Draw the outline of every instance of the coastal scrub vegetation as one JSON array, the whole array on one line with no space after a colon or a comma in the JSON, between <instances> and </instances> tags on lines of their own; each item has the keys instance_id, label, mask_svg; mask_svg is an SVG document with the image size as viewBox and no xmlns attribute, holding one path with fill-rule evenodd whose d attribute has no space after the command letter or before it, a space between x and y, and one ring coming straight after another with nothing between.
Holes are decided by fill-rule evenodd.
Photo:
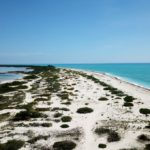
<instances>
[{"instance_id":1,"label":"coastal scrub vegetation","mask_svg":"<svg viewBox=\"0 0 150 150\"><path fill-rule=\"evenodd\" d=\"M88 107L82 107L84 108L79 108L77 111L77 113L82 114L90 113L93 112L93 109Z\"/></svg>"},{"instance_id":2,"label":"coastal scrub vegetation","mask_svg":"<svg viewBox=\"0 0 150 150\"><path fill-rule=\"evenodd\" d=\"M21 148L24 144L26 142L19 140L12 140L8 141L6 142L8 143L0 144L0 150L17 150Z\"/></svg>"},{"instance_id":3,"label":"coastal scrub vegetation","mask_svg":"<svg viewBox=\"0 0 150 150\"><path fill-rule=\"evenodd\" d=\"M146 141L150 141L150 137L149 139L148 135L143 134L138 136L138 140L142 142Z\"/></svg>"},{"instance_id":4,"label":"coastal scrub vegetation","mask_svg":"<svg viewBox=\"0 0 150 150\"><path fill-rule=\"evenodd\" d=\"M35 103L30 103L21 107L27 110L23 111L22 111L16 114L13 120L16 121L24 120L28 120L32 118L37 118L46 116L32 108L34 104Z\"/></svg>"},{"instance_id":5,"label":"coastal scrub vegetation","mask_svg":"<svg viewBox=\"0 0 150 150\"><path fill-rule=\"evenodd\" d=\"M127 102L125 102L123 106L127 107L131 107L134 106L133 103Z\"/></svg>"},{"instance_id":6,"label":"coastal scrub vegetation","mask_svg":"<svg viewBox=\"0 0 150 150\"><path fill-rule=\"evenodd\" d=\"M101 97L100 99L99 97L99 101L107 101L109 99L105 97Z\"/></svg>"},{"instance_id":7,"label":"coastal scrub vegetation","mask_svg":"<svg viewBox=\"0 0 150 150\"><path fill-rule=\"evenodd\" d=\"M67 124L63 124L62 123L61 128L68 128L70 126Z\"/></svg>"},{"instance_id":8,"label":"coastal scrub vegetation","mask_svg":"<svg viewBox=\"0 0 150 150\"><path fill-rule=\"evenodd\" d=\"M102 127L98 128L96 128L95 131L95 133L99 135L100 136L104 134L107 134L108 135L107 140L109 142L115 142L120 141L121 138L117 132L113 130L106 128L102 128L104 127L100 128Z\"/></svg>"},{"instance_id":9,"label":"coastal scrub vegetation","mask_svg":"<svg viewBox=\"0 0 150 150\"><path fill-rule=\"evenodd\" d=\"M139 110L141 114L149 115L150 113L150 109L144 108L142 108Z\"/></svg>"},{"instance_id":10,"label":"coastal scrub vegetation","mask_svg":"<svg viewBox=\"0 0 150 150\"><path fill-rule=\"evenodd\" d=\"M29 87L25 85L24 84L23 86L24 82L20 82L19 84L13 84L13 82L11 83L6 83L0 84L0 94L11 92L16 91L22 89L26 89ZM19 82L19 81L18 80L18 82Z\"/></svg>"},{"instance_id":11,"label":"coastal scrub vegetation","mask_svg":"<svg viewBox=\"0 0 150 150\"><path fill-rule=\"evenodd\" d=\"M132 101L136 99L135 98L131 96L126 96L124 99L125 102L134 102Z\"/></svg>"},{"instance_id":12,"label":"coastal scrub vegetation","mask_svg":"<svg viewBox=\"0 0 150 150\"><path fill-rule=\"evenodd\" d=\"M53 144L53 148L56 150L71 150L75 148L76 147L76 143L72 142L73 141L69 141L65 140L67 141L62 141L56 142Z\"/></svg>"},{"instance_id":13,"label":"coastal scrub vegetation","mask_svg":"<svg viewBox=\"0 0 150 150\"><path fill-rule=\"evenodd\" d=\"M106 148L107 147L106 144L99 144L98 147L101 148Z\"/></svg>"},{"instance_id":14,"label":"coastal scrub vegetation","mask_svg":"<svg viewBox=\"0 0 150 150\"><path fill-rule=\"evenodd\" d=\"M62 122L69 122L73 119L69 116L63 116L61 119Z\"/></svg>"}]
</instances>

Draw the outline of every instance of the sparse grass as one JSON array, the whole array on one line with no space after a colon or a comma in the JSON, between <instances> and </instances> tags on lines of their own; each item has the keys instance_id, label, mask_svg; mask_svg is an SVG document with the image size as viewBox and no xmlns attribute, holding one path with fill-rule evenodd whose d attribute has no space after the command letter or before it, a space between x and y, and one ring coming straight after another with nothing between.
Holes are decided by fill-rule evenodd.
<instances>
[{"instance_id":1,"label":"sparse grass","mask_svg":"<svg viewBox=\"0 0 150 150\"><path fill-rule=\"evenodd\" d=\"M69 116L63 116L61 119L62 122L69 122L73 119Z\"/></svg>"},{"instance_id":2,"label":"sparse grass","mask_svg":"<svg viewBox=\"0 0 150 150\"><path fill-rule=\"evenodd\" d=\"M6 142L8 143L0 144L0 150L17 150L21 148L24 144L24 141L18 140L19 141L15 140L9 140L11 141Z\"/></svg>"},{"instance_id":3,"label":"sparse grass","mask_svg":"<svg viewBox=\"0 0 150 150\"><path fill-rule=\"evenodd\" d=\"M74 142L70 141L58 141L60 142L55 142L53 146L54 150L73 150L76 146L76 144Z\"/></svg>"},{"instance_id":4,"label":"sparse grass","mask_svg":"<svg viewBox=\"0 0 150 150\"><path fill-rule=\"evenodd\" d=\"M106 144L99 144L98 147L101 148L106 148L107 147Z\"/></svg>"},{"instance_id":5,"label":"sparse grass","mask_svg":"<svg viewBox=\"0 0 150 150\"><path fill-rule=\"evenodd\" d=\"M1 114L0 117L0 122L5 120L9 118L10 117L10 113L9 112L7 113Z\"/></svg>"},{"instance_id":6,"label":"sparse grass","mask_svg":"<svg viewBox=\"0 0 150 150\"><path fill-rule=\"evenodd\" d=\"M109 99L105 97L101 97L100 99L99 97L99 101L107 101Z\"/></svg>"},{"instance_id":7,"label":"sparse grass","mask_svg":"<svg viewBox=\"0 0 150 150\"><path fill-rule=\"evenodd\" d=\"M84 108L79 108L77 111L77 113L81 114L92 113L93 111L93 109L88 107L82 107Z\"/></svg>"},{"instance_id":8,"label":"sparse grass","mask_svg":"<svg viewBox=\"0 0 150 150\"><path fill-rule=\"evenodd\" d=\"M43 139L46 140L51 136L46 136L40 135L38 136L37 136L29 140L28 143L33 144L39 140Z\"/></svg>"},{"instance_id":9,"label":"sparse grass","mask_svg":"<svg viewBox=\"0 0 150 150\"><path fill-rule=\"evenodd\" d=\"M108 135L107 140L109 142L115 142L120 140L121 139L118 133L117 132L107 128L103 128L99 127L101 128L96 128L95 131L95 133L99 135L100 136L104 134L107 134Z\"/></svg>"},{"instance_id":10,"label":"sparse grass","mask_svg":"<svg viewBox=\"0 0 150 150\"><path fill-rule=\"evenodd\" d=\"M142 108L138 111L142 114L143 114L147 115L150 114L150 109L144 108Z\"/></svg>"}]
</instances>

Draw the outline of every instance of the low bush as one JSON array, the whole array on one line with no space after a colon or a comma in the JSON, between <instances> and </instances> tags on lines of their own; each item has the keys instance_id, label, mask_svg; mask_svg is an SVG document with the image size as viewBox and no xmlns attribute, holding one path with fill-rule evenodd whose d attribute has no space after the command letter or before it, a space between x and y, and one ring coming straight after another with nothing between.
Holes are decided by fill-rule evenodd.
<instances>
[{"instance_id":1,"label":"low bush","mask_svg":"<svg viewBox=\"0 0 150 150\"><path fill-rule=\"evenodd\" d=\"M29 140L28 143L29 143L33 144L39 140L44 139L42 140L46 140L50 137L48 136L44 136L40 135L38 136L37 136Z\"/></svg>"},{"instance_id":2,"label":"low bush","mask_svg":"<svg viewBox=\"0 0 150 150\"><path fill-rule=\"evenodd\" d=\"M120 137L118 133L114 131L110 131L107 139L108 142L113 142L120 141L121 138Z\"/></svg>"},{"instance_id":3,"label":"low bush","mask_svg":"<svg viewBox=\"0 0 150 150\"><path fill-rule=\"evenodd\" d=\"M133 101L135 98L131 96L126 96L124 99L125 102L133 102Z\"/></svg>"},{"instance_id":4,"label":"low bush","mask_svg":"<svg viewBox=\"0 0 150 150\"><path fill-rule=\"evenodd\" d=\"M62 116L64 114L60 113L55 113L54 116L54 118L58 118Z\"/></svg>"},{"instance_id":5,"label":"low bush","mask_svg":"<svg viewBox=\"0 0 150 150\"><path fill-rule=\"evenodd\" d=\"M98 147L101 148L106 148L107 147L106 144L99 144Z\"/></svg>"},{"instance_id":6,"label":"low bush","mask_svg":"<svg viewBox=\"0 0 150 150\"><path fill-rule=\"evenodd\" d=\"M77 111L77 113L82 114L90 113L93 112L93 109L88 107L82 107L84 108L79 108Z\"/></svg>"},{"instance_id":7,"label":"low bush","mask_svg":"<svg viewBox=\"0 0 150 150\"><path fill-rule=\"evenodd\" d=\"M123 106L128 107L133 107L134 106L133 103L127 102L125 102Z\"/></svg>"},{"instance_id":8,"label":"low bush","mask_svg":"<svg viewBox=\"0 0 150 150\"><path fill-rule=\"evenodd\" d=\"M75 148L76 146L76 144L74 142L70 141L58 141L60 142L55 142L53 146L54 150L71 150Z\"/></svg>"},{"instance_id":9,"label":"low bush","mask_svg":"<svg viewBox=\"0 0 150 150\"><path fill-rule=\"evenodd\" d=\"M21 148L24 144L24 141L18 140L19 141L15 140L12 140L8 141L6 142L8 143L0 144L0 150L17 150Z\"/></svg>"},{"instance_id":10,"label":"low bush","mask_svg":"<svg viewBox=\"0 0 150 150\"><path fill-rule=\"evenodd\" d=\"M66 124L62 124L61 127L62 128L68 128L70 126Z\"/></svg>"},{"instance_id":11,"label":"low bush","mask_svg":"<svg viewBox=\"0 0 150 150\"><path fill-rule=\"evenodd\" d=\"M35 75L27 75L29 76L25 76L24 79L29 80L35 79L39 78Z\"/></svg>"},{"instance_id":12,"label":"low bush","mask_svg":"<svg viewBox=\"0 0 150 150\"><path fill-rule=\"evenodd\" d=\"M100 99L99 97L99 101L107 101L109 99L105 97L101 97Z\"/></svg>"},{"instance_id":13,"label":"low bush","mask_svg":"<svg viewBox=\"0 0 150 150\"><path fill-rule=\"evenodd\" d=\"M141 141L150 141L150 140L147 135L141 134L143 135L138 136L138 140Z\"/></svg>"},{"instance_id":14,"label":"low bush","mask_svg":"<svg viewBox=\"0 0 150 150\"><path fill-rule=\"evenodd\" d=\"M144 150L150 150L150 144L146 144Z\"/></svg>"},{"instance_id":15,"label":"low bush","mask_svg":"<svg viewBox=\"0 0 150 150\"><path fill-rule=\"evenodd\" d=\"M106 128L96 128L95 131L96 134L100 135L109 133L110 130Z\"/></svg>"},{"instance_id":16,"label":"low bush","mask_svg":"<svg viewBox=\"0 0 150 150\"><path fill-rule=\"evenodd\" d=\"M24 120L28 120L32 118L38 118L44 116L40 113L35 111L22 111L18 113L17 113L14 118L13 121L19 121Z\"/></svg>"},{"instance_id":17,"label":"low bush","mask_svg":"<svg viewBox=\"0 0 150 150\"><path fill-rule=\"evenodd\" d=\"M62 122L69 122L73 119L69 116L63 116L61 119Z\"/></svg>"},{"instance_id":18,"label":"low bush","mask_svg":"<svg viewBox=\"0 0 150 150\"><path fill-rule=\"evenodd\" d=\"M144 108L142 108L139 110L141 114L145 114L146 115L150 114L150 109Z\"/></svg>"},{"instance_id":19,"label":"low bush","mask_svg":"<svg viewBox=\"0 0 150 150\"><path fill-rule=\"evenodd\" d=\"M110 142L115 142L120 140L121 139L118 133L117 132L107 128L96 128L95 131L96 134L100 135L107 134L108 136L107 141Z\"/></svg>"},{"instance_id":20,"label":"low bush","mask_svg":"<svg viewBox=\"0 0 150 150\"><path fill-rule=\"evenodd\" d=\"M36 111L50 111L50 108L36 108Z\"/></svg>"}]
</instances>

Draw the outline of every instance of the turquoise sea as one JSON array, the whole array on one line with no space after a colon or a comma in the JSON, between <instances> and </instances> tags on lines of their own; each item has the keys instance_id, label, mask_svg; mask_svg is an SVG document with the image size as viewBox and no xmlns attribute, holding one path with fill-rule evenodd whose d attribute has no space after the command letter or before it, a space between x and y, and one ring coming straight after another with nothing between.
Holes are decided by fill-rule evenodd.
<instances>
[{"instance_id":1,"label":"turquoise sea","mask_svg":"<svg viewBox=\"0 0 150 150\"><path fill-rule=\"evenodd\" d=\"M104 72L114 76L118 77L122 79L133 83L138 85L143 86L147 88L150 88L150 63L141 63L131 64L127 63L129 64L57 64L54 66L60 67L71 68L87 70L98 72Z\"/></svg>"}]
</instances>

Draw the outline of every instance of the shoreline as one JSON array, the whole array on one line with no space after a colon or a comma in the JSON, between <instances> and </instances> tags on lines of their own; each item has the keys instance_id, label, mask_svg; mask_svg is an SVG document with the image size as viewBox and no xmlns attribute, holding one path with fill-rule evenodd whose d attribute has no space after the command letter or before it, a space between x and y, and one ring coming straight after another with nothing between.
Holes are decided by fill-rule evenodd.
<instances>
[{"instance_id":1,"label":"shoreline","mask_svg":"<svg viewBox=\"0 0 150 150\"><path fill-rule=\"evenodd\" d=\"M90 73L94 73L102 75L105 75L112 78L119 80L123 82L125 82L132 85L137 87L140 88L144 89L148 91L150 91L150 88L146 87L143 85L137 84L139 83L134 83L134 80L133 82L125 79L125 78L112 74L104 72L93 71L89 70L79 69L72 68L68 68L58 67L62 69L67 69L77 71L85 72Z\"/></svg>"}]
</instances>

